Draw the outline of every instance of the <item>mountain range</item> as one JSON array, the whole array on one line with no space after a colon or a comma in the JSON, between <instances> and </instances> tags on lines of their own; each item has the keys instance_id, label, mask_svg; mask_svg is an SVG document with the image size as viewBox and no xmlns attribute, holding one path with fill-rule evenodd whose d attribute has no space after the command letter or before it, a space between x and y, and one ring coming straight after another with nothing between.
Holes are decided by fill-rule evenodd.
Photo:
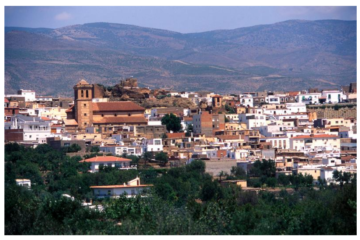
<instances>
[{"instance_id":1,"label":"mountain range","mask_svg":"<svg viewBox=\"0 0 360 240\"><path fill-rule=\"evenodd\" d=\"M37 28L5 27L5 93L13 93L20 89L34 89L39 95L72 96L72 86L82 78L91 83L100 83L106 86L116 85L120 80L131 76L137 78L141 87L160 88L179 90L206 90L221 93L236 93L248 91L277 90L299 90L314 87L323 89L336 88L356 81L356 21L326 20L312 21L292 20L279 23L227 30L219 30L197 33L184 34L171 31L129 25L110 23L91 23L64 27L55 29Z\"/></svg>"}]
</instances>

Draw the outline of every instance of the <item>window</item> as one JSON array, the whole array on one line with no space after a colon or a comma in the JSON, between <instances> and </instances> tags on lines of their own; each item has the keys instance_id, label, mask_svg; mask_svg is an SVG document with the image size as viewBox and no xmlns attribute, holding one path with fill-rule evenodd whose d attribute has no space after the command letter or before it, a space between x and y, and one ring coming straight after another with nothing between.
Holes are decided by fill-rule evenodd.
<instances>
[{"instance_id":1,"label":"window","mask_svg":"<svg viewBox=\"0 0 360 240\"><path fill-rule=\"evenodd\" d=\"M331 99L331 94L328 94L328 99Z\"/></svg>"},{"instance_id":2,"label":"window","mask_svg":"<svg viewBox=\"0 0 360 240\"><path fill-rule=\"evenodd\" d=\"M84 96L84 92L85 91L81 90L81 95L82 99Z\"/></svg>"},{"instance_id":3,"label":"window","mask_svg":"<svg viewBox=\"0 0 360 240\"><path fill-rule=\"evenodd\" d=\"M88 90L86 90L86 98L88 98L89 97Z\"/></svg>"},{"instance_id":4,"label":"window","mask_svg":"<svg viewBox=\"0 0 360 240\"><path fill-rule=\"evenodd\" d=\"M88 105L84 104L84 108L85 107Z\"/></svg>"},{"instance_id":5,"label":"window","mask_svg":"<svg viewBox=\"0 0 360 240\"><path fill-rule=\"evenodd\" d=\"M118 114L114 114L115 118L117 115Z\"/></svg>"},{"instance_id":6,"label":"window","mask_svg":"<svg viewBox=\"0 0 360 240\"><path fill-rule=\"evenodd\" d=\"M102 117L104 117L104 114L101 114Z\"/></svg>"},{"instance_id":7,"label":"window","mask_svg":"<svg viewBox=\"0 0 360 240\"><path fill-rule=\"evenodd\" d=\"M88 125L87 124L87 122L84 122L84 126Z\"/></svg>"},{"instance_id":8,"label":"window","mask_svg":"<svg viewBox=\"0 0 360 240\"><path fill-rule=\"evenodd\" d=\"M129 116L131 116L130 112L128 115Z\"/></svg>"},{"instance_id":9,"label":"window","mask_svg":"<svg viewBox=\"0 0 360 240\"><path fill-rule=\"evenodd\" d=\"M84 113L84 116L87 116L87 113Z\"/></svg>"}]
</instances>

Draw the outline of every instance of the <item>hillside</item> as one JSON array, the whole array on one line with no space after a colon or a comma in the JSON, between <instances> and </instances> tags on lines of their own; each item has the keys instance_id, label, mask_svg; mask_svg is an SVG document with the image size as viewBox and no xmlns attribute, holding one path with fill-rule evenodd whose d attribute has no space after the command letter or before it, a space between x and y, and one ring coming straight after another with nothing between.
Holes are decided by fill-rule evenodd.
<instances>
[{"instance_id":1,"label":"hillside","mask_svg":"<svg viewBox=\"0 0 360 240\"><path fill-rule=\"evenodd\" d=\"M18 88L36 89L40 94L71 95L71 88L82 77L90 82L111 85L118 83L121 78L132 76L137 77L142 87L148 86L152 88L173 88L177 90L208 90L222 93L231 92L265 90L296 90L310 87L329 88L347 84L356 80L356 21L323 20L319 21L301 21L297 20L230 30L221 30L198 33L185 34L169 31L121 24L105 23L93 23L71 26L55 29L40 29L5 27L5 93L15 92Z\"/></svg>"}]
</instances>

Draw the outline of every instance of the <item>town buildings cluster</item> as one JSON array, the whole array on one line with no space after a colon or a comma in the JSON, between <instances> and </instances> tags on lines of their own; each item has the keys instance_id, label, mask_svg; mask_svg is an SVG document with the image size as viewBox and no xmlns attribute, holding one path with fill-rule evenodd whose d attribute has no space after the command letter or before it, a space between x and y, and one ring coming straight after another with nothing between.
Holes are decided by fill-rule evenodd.
<instances>
[{"instance_id":1,"label":"town buildings cluster","mask_svg":"<svg viewBox=\"0 0 360 240\"><path fill-rule=\"evenodd\" d=\"M195 159L223 161L233 161L242 168L249 169L256 160L269 159L275 161L277 173L292 174L304 173L312 175L315 182L320 178L332 183L332 173L336 170L355 173L357 168L356 161L357 133L356 100L357 96L356 82L338 89L325 90L313 89L285 92L249 92L227 95L221 95L211 92L191 92L161 91L155 92L163 96L189 99L195 107L181 107L177 106L145 108L135 99L125 101L110 97L105 97L95 84L90 84L82 79L74 87L74 98L57 98L49 96L37 96L34 90L19 90L18 94L5 95L5 142L16 142L31 147L46 143L57 149L75 144L79 145L83 152L97 145L102 153L113 156L99 156L82 160L91 163L91 172L97 172L102 165L115 167L121 170L136 168L124 155L143 156L145 152L157 153L164 152L169 156L168 167L185 165ZM133 192L137 192L139 188L147 186L141 184L137 178L134 182L120 186L93 186L101 196L108 193L129 189ZM177 132L167 131L167 127L161 124L161 119L168 114L173 114L181 120L182 130ZM121 82L122 88L138 89L136 78ZM156 101L157 95L146 92L145 98L150 101Z\"/></svg>"}]
</instances>

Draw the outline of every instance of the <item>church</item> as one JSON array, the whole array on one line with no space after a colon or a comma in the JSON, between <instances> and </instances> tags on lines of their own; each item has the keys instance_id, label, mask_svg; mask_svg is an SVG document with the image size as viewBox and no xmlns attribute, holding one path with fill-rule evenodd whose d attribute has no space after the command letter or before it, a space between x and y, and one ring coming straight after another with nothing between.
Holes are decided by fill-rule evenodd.
<instances>
[{"instance_id":1,"label":"church","mask_svg":"<svg viewBox=\"0 0 360 240\"><path fill-rule=\"evenodd\" d=\"M99 92L97 88L98 86L94 84L90 84L85 80L80 80L74 87L74 105L66 110L67 118L64 122L66 130L70 132L85 132L87 127L94 127L98 133L102 133L106 134L114 132L118 128L125 125L147 125L147 121L144 115L145 109L134 102L129 101L95 102L93 100L94 98L103 97Z\"/></svg>"}]
</instances>

